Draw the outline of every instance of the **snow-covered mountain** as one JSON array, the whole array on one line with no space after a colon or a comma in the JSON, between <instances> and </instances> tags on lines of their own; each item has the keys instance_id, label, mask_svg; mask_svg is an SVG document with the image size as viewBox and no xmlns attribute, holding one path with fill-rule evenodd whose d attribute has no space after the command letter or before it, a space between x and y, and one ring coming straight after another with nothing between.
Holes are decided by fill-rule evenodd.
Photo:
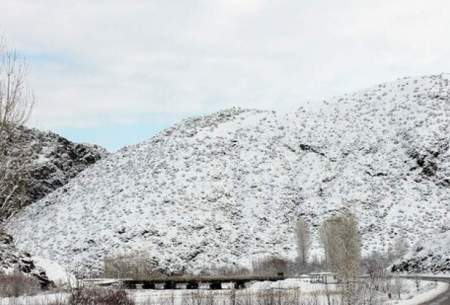
<instances>
[{"instance_id":1,"label":"snow-covered mountain","mask_svg":"<svg viewBox=\"0 0 450 305\"><path fill-rule=\"evenodd\" d=\"M23 127L19 127L13 140L6 142L6 150L12 159L25 157L31 159L23 171L27 179L26 194L20 193L20 203L17 195L10 200L14 202L11 209L6 210L4 214L0 214L0 222L11 214L17 212L22 206L31 204L65 184L86 168L108 154L104 149L94 145L80 144L73 143L56 134ZM17 249L11 236L5 233L0 226L0 272L16 269L26 274L30 274L40 281L42 285L48 285L48 280L44 271L36 266L31 257L27 252ZM21 158L11 163L20 164L24 162ZM15 154L16 151L26 151L26 154Z\"/></svg>"},{"instance_id":2,"label":"snow-covered mountain","mask_svg":"<svg viewBox=\"0 0 450 305\"><path fill-rule=\"evenodd\" d=\"M8 229L16 238L19 246L73 268L82 266L96 270L101 269L103 257L133 250L146 250L163 269L197 271L208 267L238 264L248 265L254 257L270 254L288 257L295 257L294 224L298 217L304 217L315 230L326 217L343 208L351 209L359 217L365 253L386 248L398 238L406 238L412 246L419 240L450 234L450 153L449 149L450 115L449 75L438 75L403 79L326 101L308 109L281 116L274 112L234 109L186 120L143 143L123 149L89 168L61 188L24 210L8 225ZM318 241L313 244L315 253L319 253Z\"/></svg>"}]
</instances>

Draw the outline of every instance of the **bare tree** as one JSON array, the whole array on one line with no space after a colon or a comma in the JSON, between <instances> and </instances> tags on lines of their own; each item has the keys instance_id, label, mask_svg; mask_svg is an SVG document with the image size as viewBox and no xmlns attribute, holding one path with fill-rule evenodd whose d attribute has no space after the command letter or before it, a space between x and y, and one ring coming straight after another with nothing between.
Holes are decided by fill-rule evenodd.
<instances>
[{"instance_id":1,"label":"bare tree","mask_svg":"<svg viewBox=\"0 0 450 305\"><path fill-rule=\"evenodd\" d=\"M326 269L331 270L330 261L329 254L330 256L329 243L328 238L332 236L327 235L329 230L326 222L324 222L320 228L319 231L320 240L324 253L324 264L326 268Z\"/></svg>"},{"instance_id":2,"label":"bare tree","mask_svg":"<svg viewBox=\"0 0 450 305\"><path fill-rule=\"evenodd\" d=\"M385 281L388 276L387 271L389 265L389 261L387 257L386 253L380 253L373 251L370 255L364 258L362 262L362 266L364 269L364 271L368 276L369 285L373 286L375 290L379 291L381 290L385 290Z\"/></svg>"},{"instance_id":3,"label":"bare tree","mask_svg":"<svg viewBox=\"0 0 450 305\"><path fill-rule=\"evenodd\" d=\"M406 237L405 236L401 236L397 238L394 243L393 248L396 259L399 259L406 255L410 247L409 243Z\"/></svg>"},{"instance_id":4,"label":"bare tree","mask_svg":"<svg viewBox=\"0 0 450 305\"><path fill-rule=\"evenodd\" d=\"M361 258L361 249L357 218L349 212L345 212L337 216L333 216L324 221L322 228L322 242L324 242L325 256L332 271L336 273L345 286L345 290L343 294L344 304L354 304L356 276L359 274Z\"/></svg>"},{"instance_id":5,"label":"bare tree","mask_svg":"<svg viewBox=\"0 0 450 305\"><path fill-rule=\"evenodd\" d=\"M31 90L27 87L26 80L27 66L25 60L19 56L15 50L12 50L7 47L3 39L0 39L0 132L9 128L24 124L28 119L34 104L34 97Z\"/></svg>"},{"instance_id":6,"label":"bare tree","mask_svg":"<svg viewBox=\"0 0 450 305\"><path fill-rule=\"evenodd\" d=\"M389 262L389 264L392 264L397 260L401 258L405 255L406 255L410 248L410 245L407 238L405 234L400 234L389 246L387 250L387 255Z\"/></svg>"},{"instance_id":7,"label":"bare tree","mask_svg":"<svg viewBox=\"0 0 450 305\"><path fill-rule=\"evenodd\" d=\"M397 294L398 299L401 299L401 294L403 290L403 286L404 286L403 280L399 275L395 275L394 278L393 289L395 294Z\"/></svg>"},{"instance_id":8,"label":"bare tree","mask_svg":"<svg viewBox=\"0 0 450 305\"><path fill-rule=\"evenodd\" d=\"M385 292L387 285L387 281L390 280L387 273L387 268L389 264L385 253L381 253L374 251L371 254L363 259L361 264L365 272L368 276L366 280L362 281L358 293L362 292L364 296L359 295L360 301L365 301L361 304L374 305L380 304L381 300L380 299L381 292Z\"/></svg>"},{"instance_id":9,"label":"bare tree","mask_svg":"<svg viewBox=\"0 0 450 305\"><path fill-rule=\"evenodd\" d=\"M14 144L17 139L18 128L26 122L30 114L34 104L34 99L33 95L26 84L26 72L27 70L25 60L20 57L17 52L8 48L2 39L0 39L0 221L11 214L14 206L19 205L22 200L20 193L24 193L26 169L30 161L27 152L17 148L13 149L11 144Z\"/></svg>"},{"instance_id":10,"label":"bare tree","mask_svg":"<svg viewBox=\"0 0 450 305\"><path fill-rule=\"evenodd\" d=\"M296 240L298 256L298 260L299 262L303 268L307 265L309 255L310 247L310 230L308 224L301 218L297 220L295 228Z\"/></svg>"}]
</instances>

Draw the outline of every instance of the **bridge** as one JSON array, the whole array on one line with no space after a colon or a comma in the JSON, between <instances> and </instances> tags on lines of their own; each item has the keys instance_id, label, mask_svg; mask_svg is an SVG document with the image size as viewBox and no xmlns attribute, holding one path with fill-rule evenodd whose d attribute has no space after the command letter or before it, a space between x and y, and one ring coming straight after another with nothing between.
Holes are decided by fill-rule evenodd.
<instances>
[{"instance_id":1,"label":"bridge","mask_svg":"<svg viewBox=\"0 0 450 305\"><path fill-rule=\"evenodd\" d=\"M246 283L257 281L277 281L285 279L284 274L275 275L241 275L219 276L176 276L142 279L119 279L107 283L101 284L102 286L119 285L127 289L204 289L219 290L225 288L231 288L240 289L245 288Z\"/></svg>"}]
</instances>

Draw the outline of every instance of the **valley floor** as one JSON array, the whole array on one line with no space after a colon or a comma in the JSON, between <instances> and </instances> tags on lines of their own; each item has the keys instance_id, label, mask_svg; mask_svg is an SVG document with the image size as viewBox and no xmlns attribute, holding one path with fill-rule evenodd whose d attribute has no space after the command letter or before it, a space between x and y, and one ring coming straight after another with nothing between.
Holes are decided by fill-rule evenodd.
<instances>
[{"instance_id":1,"label":"valley floor","mask_svg":"<svg viewBox=\"0 0 450 305\"><path fill-rule=\"evenodd\" d=\"M288 279L283 281L273 282L258 282L243 290L185 290L127 290L128 295L135 301L136 305L196 305L261 304L293 304L300 305L311 304L322 305L331 304L336 305L340 304L339 286L311 283L305 279ZM393 296L390 300L387 295L377 295L377 304L400 305L420 305L425 304L445 292L449 287L447 283L426 281L421 281L418 291L415 281L404 279L402 286L401 297ZM0 298L0 305L44 305L53 304L62 305L67 304L69 294L64 292L58 293L48 293L34 296L14 298Z\"/></svg>"}]
</instances>

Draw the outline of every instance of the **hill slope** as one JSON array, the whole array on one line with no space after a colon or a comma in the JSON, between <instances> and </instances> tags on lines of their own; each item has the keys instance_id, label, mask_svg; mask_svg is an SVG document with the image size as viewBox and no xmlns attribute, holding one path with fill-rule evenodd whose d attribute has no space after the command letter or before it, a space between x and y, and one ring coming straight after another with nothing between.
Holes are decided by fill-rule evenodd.
<instances>
[{"instance_id":1,"label":"hill slope","mask_svg":"<svg viewBox=\"0 0 450 305\"><path fill-rule=\"evenodd\" d=\"M8 229L17 239L20 247L31 249L37 254L73 267L80 265L95 270L101 268L103 257L122 251L141 249L149 252L162 269L177 271L183 270L198 271L212 265L248 264L252 258L268 254L295 257L293 226L297 216L305 217L315 230L324 218L342 208L351 208L360 218L364 252L388 247L396 238L407 238L411 245L424 238L432 238L436 234L449 234L450 186L449 147L450 117L449 82L446 75L404 79L324 102L313 110L303 110L281 117L273 112L233 109L198 118L186 120L143 143L125 148L86 170L66 185L25 210L9 224ZM315 253L320 251L314 242Z\"/></svg>"},{"instance_id":2,"label":"hill slope","mask_svg":"<svg viewBox=\"0 0 450 305\"><path fill-rule=\"evenodd\" d=\"M24 127L20 127L15 134L15 138L7 143L6 151L11 158L17 158L10 162L16 164L23 164L24 160L18 159L26 155L32 160L24 170L27 180L26 193L13 196L11 201L15 203L0 216L0 222L12 213L16 213L22 208L40 199L65 184L86 168L108 154L104 149L94 145L79 144L73 143L58 135L50 132L43 132L36 129L31 129ZM42 269L36 267L29 254L16 248L12 237L4 232L0 228L0 271L8 271L16 269L36 277L44 286L48 284L48 280ZM15 151L27 152L27 154L14 154Z\"/></svg>"},{"instance_id":3,"label":"hill slope","mask_svg":"<svg viewBox=\"0 0 450 305\"><path fill-rule=\"evenodd\" d=\"M410 250L401 260L392 266L392 271L405 272L431 272L435 273L448 272L450 271L450 233L445 232L426 239L421 240L413 247Z\"/></svg>"}]
</instances>

